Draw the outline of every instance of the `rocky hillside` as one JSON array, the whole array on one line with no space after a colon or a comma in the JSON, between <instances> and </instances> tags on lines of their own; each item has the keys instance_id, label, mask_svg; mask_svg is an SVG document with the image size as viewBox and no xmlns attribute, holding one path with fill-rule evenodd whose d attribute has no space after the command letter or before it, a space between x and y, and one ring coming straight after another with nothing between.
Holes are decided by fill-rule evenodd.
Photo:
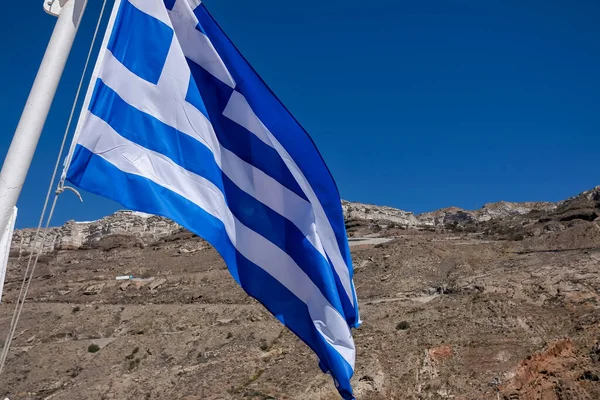
<instances>
[{"instance_id":1,"label":"rocky hillside","mask_svg":"<svg viewBox=\"0 0 600 400\"><path fill-rule=\"evenodd\" d=\"M485 230L487 225L494 227L493 223L479 227L476 225L499 221L501 226L506 221L518 219L521 224L524 220L530 225L535 222L538 215L548 216L549 222L557 219L564 222L565 218L578 219L578 213L583 212L588 220L596 218L599 213L593 200L600 195L600 187L559 203L530 202L520 203L501 202L486 204L480 210L470 211L452 207L417 215L412 213L390 207L370 205L343 201L342 206L351 234L358 233L356 227L366 228L359 232L366 234L378 233L383 229L395 228L402 229L429 229L427 228ZM71 221L61 227L49 229L44 247L44 253L60 250L74 250L95 245L102 239L112 236L126 236L135 243L143 246L180 231L181 227L170 220L142 213L129 211L121 211L100 220L89 222L79 222ZM35 229L26 229L15 232L11 247L12 255L28 254L34 244ZM540 229L555 229L546 225Z\"/></svg>"},{"instance_id":2,"label":"rocky hillside","mask_svg":"<svg viewBox=\"0 0 600 400\"><path fill-rule=\"evenodd\" d=\"M600 400L600 187L559 203L491 204L473 212L451 208L421 215L385 208L344 202L363 326L354 332L358 355L353 385L358 400L499 400ZM4 371L0 376L0 399L21 400L173 399L194 400L333 400L338 398L331 380L320 372L312 352L236 285L219 255L206 242L164 219L131 212L121 212L97 222L69 223L52 231L46 254L40 260ZM0 314L0 338L7 332L28 258L17 255L30 249L32 232L26 230L16 234ZM115 280L120 275L134 276L128 281Z\"/></svg>"},{"instance_id":3,"label":"rocky hillside","mask_svg":"<svg viewBox=\"0 0 600 400\"><path fill-rule=\"evenodd\" d=\"M522 216L535 211L549 212L557 208L558 204L543 202L531 202L517 203L500 201L502 202L490 203L485 205L479 210L473 211L469 211L454 207L442 209L437 211L420 214L417 218L422 226L444 226L448 224L461 223L459 224L478 222L484 222L516 216Z\"/></svg>"},{"instance_id":4,"label":"rocky hillside","mask_svg":"<svg viewBox=\"0 0 600 400\"><path fill-rule=\"evenodd\" d=\"M358 400L600 400L600 187L556 204L494 204L475 211L452 209L417 216L394 209L344 203L363 326L353 332L357 348L357 363L353 386ZM39 262L0 382L0 400L137 400L141 399L224 400L333 400L339 398L329 377L321 373L312 352L236 285L218 253L200 238L161 218L123 211L98 222L73 223L54 229L48 252ZM31 244L31 231L20 231L13 246L0 313L0 339L7 331L28 259L17 254ZM133 276L129 281L115 280L120 275Z\"/></svg>"}]
</instances>

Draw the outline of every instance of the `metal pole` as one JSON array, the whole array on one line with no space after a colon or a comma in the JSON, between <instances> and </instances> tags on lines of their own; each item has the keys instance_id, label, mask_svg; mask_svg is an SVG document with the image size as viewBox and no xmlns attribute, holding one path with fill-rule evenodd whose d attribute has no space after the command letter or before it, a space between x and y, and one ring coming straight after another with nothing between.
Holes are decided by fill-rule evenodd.
<instances>
[{"instance_id":1,"label":"metal pole","mask_svg":"<svg viewBox=\"0 0 600 400\"><path fill-rule=\"evenodd\" d=\"M0 232L4 232L7 226L22 189L43 128L70 52L88 0L53 0L60 5L60 13L22 114L0 173Z\"/></svg>"}]
</instances>

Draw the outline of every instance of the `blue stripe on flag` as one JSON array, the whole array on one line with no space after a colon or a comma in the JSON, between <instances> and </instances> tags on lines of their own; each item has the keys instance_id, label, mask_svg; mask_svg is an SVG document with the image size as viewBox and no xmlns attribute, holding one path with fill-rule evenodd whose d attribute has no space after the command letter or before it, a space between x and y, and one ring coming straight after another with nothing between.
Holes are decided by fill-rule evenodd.
<instances>
[{"instance_id":1,"label":"blue stripe on flag","mask_svg":"<svg viewBox=\"0 0 600 400\"><path fill-rule=\"evenodd\" d=\"M128 1L124 0L121 5L110 40L107 47L118 61L132 72L148 82L157 84L161 75L174 33L170 27L157 19L139 10Z\"/></svg>"},{"instance_id":2,"label":"blue stripe on flag","mask_svg":"<svg viewBox=\"0 0 600 400\"><path fill-rule=\"evenodd\" d=\"M287 167L275 149L265 144L252 133L223 115L224 110L233 92L231 88L197 65L192 62L188 61L196 88L200 91L199 97L203 99L216 135L222 146L234 153L243 160L261 170L304 199L308 201L304 193ZM189 95L193 88L192 86L188 92L188 97L198 98L194 95Z\"/></svg>"},{"instance_id":3,"label":"blue stripe on flag","mask_svg":"<svg viewBox=\"0 0 600 400\"><path fill-rule=\"evenodd\" d=\"M196 84L194 80L191 76L190 81L188 85L188 89L186 95L185 101L197 109L210 121L210 116L206 108L204 101L201 96Z\"/></svg>"},{"instance_id":4,"label":"blue stripe on flag","mask_svg":"<svg viewBox=\"0 0 600 400\"><path fill-rule=\"evenodd\" d=\"M198 23L196 27L196 29L205 35L206 35L206 33L203 28L201 24Z\"/></svg>"},{"instance_id":5,"label":"blue stripe on flag","mask_svg":"<svg viewBox=\"0 0 600 400\"><path fill-rule=\"evenodd\" d=\"M204 238L221 254L233 276L249 295L257 299L262 304L286 326L306 343L319 357L323 364L330 366L332 374L338 378L338 389L345 399L353 399L349 380L353 373L351 367L341 356L317 331L305 304L264 270L248 260L237 251L227 236L222 222L181 196L143 177L125 173L101 157L78 145L69 172L68 179L80 188L113 200L130 209L159 215L179 222L186 228Z\"/></svg>"},{"instance_id":6,"label":"blue stripe on flag","mask_svg":"<svg viewBox=\"0 0 600 400\"><path fill-rule=\"evenodd\" d=\"M358 325L358 314L356 310L351 301L345 293L343 285L338 274L334 274L335 283L338 290L342 307L344 317L350 326L356 328L357 326L353 326L353 324ZM354 304L359 304L356 296L356 291L353 290ZM331 265L333 265L329 257L327 257L327 262Z\"/></svg>"},{"instance_id":7,"label":"blue stripe on flag","mask_svg":"<svg viewBox=\"0 0 600 400\"><path fill-rule=\"evenodd\" d=\"M175 4L176 0L164 0L164 3L166 7L168 10L172 10Z\"/></svg>"}]
</instances>

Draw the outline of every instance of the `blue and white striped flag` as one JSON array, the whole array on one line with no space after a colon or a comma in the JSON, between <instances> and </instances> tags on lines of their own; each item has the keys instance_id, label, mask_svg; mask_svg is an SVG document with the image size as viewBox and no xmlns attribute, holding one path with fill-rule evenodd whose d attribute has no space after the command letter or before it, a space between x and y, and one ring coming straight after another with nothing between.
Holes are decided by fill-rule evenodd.
<instances>
[{"instance_id":1,"label":"blue and white striped flag","mask_svg":"<svg viewBox=\"0 0 600 400\"><path fill-rule=\"evenodd\" d=\"M76 132L67 177L70 182L83 189L114 200L131 209L168 217L210 242L223 257L232 275L247 293L259 301L318 355L322 370L331 374L343 399L353 399L350 381L355 365L355 348L350 329L359 326L358 306L340 198L332 177L311 139L240 54L198 0L116 0Z\"/></svg>"}]
</instances>

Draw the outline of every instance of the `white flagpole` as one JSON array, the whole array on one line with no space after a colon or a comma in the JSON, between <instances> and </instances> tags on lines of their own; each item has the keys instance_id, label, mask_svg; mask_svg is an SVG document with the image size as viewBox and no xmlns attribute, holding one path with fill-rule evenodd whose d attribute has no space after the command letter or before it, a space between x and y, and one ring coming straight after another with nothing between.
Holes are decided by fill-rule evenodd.
<instances>
[{"instance_id":1,"label":"white flagpole","mask_svg":"<svg viewBox=\"0 0 600 400\"><path fill-rule=\"evenodd\" d=\"M59 16L31 90L0 173L0 233L5 231L19 197L49 111L70 52L88 0L44 0L45 11Z\"/></svg>"}]
</instances>

